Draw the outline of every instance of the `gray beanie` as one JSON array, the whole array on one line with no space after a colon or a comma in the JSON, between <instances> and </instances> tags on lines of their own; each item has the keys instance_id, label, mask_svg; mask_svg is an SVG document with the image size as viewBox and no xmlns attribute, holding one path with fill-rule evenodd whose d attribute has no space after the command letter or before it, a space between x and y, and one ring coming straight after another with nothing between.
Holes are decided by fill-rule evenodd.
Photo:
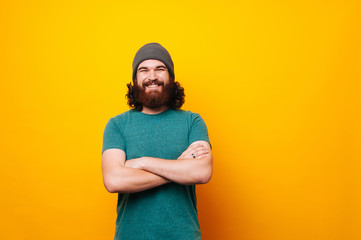
<instances>
[{"instance_id":1,"label":"gray beanie","mask_svg":"<svg viewBox=\"0 0 361 240\"><path fill-rule=\"evenodd\" d=\"M137 69L140 63L146 60L151 59L155 59L160 61L164 63L166 66L170 75L173 79L175 78L174 71L174 67L173 62L170 55L166 49L164 47L157 43L148 43L141 47L137 52L134 58L132 66L133 70L133 81L135 78L137 73Z\"/></svg>"}]
</instances>

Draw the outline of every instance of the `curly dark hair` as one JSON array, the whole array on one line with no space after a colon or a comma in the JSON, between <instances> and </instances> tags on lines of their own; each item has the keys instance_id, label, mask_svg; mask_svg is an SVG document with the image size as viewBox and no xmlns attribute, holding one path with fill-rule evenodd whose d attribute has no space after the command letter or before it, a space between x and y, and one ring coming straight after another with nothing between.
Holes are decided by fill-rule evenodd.
<instances>
[{"instance_id":1,"label":"curly dark hair","mask_svg":"<svg viewBox=\"0 0 361 240\"><path fill-rule=\"evenodd\" d=\"M184 97L185 99L184 89L179 83L170 79L170 84L173 84L173 90L171 94L171 98L169 103L168 106L169 107L173 109L180 109L184 103L185 101ZM130 83L128 84L127 85L128 89L128 93L125 95L128 101L128 104L130 107L139 111L142 111L143 107L142 103L140 103L136 97L134 86Z\"/></svg>"}]
</instances>

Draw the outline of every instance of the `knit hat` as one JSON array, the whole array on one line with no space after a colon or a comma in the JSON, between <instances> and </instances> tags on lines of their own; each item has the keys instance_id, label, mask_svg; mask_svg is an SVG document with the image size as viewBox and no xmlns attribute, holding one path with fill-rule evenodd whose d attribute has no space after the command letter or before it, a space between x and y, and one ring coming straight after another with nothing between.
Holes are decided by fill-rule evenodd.
<instances>
[{"instance_id":1,"label":"knit hat","mask_svg":"<svg viewBox=\"0 0 361 240\"><path fill-rule=\"evenodd\" d=\"M137 73L137 69L140 63L146 60L151 59L155 59L160 61L164 63L166 66L170 75L173 79L175 78L174 73L174 67L173 62L170 55L166 49L164 47L157 43L148 43L141 47L137 52L134 58L132 66L133 70L133 81L135 78Z\"/></svg>"}]
</instances>

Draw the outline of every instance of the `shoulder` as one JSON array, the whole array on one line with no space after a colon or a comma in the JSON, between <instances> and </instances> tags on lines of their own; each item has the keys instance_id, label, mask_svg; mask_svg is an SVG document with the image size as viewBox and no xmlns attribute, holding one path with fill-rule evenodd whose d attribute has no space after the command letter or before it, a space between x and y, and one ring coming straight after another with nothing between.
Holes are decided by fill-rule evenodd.
<instances>
[{"instance_id":1,"label":"shoulder","mask_svg":"<svg viewBox=\"0 0 361 240\"><path fill-rule=\"evenodd\" d=\"M122 132L123 129L127 122L129 122L129 115L130 115L132 110L128 110L130 111L127 111L112 117L107 121L105 128L105 132L111 132L115 131L118 132Z\"/></svg>"},{"instance_id":2,"label":"shoulder","mask_svg":"<svg viewBox=\"0 0 361 240\"><path fill-rule=\"evenodd\" d=\"M200 115L200 114L190 111L179 109L173 109L169 110L168 116L172 119L179 121L182 121L187 122L188 125L192 125L196 121L199 119L202 119Z\"/></svg>"},{"instance_id":3,"label":"shoulder","mask_svg":"<svg viewBox=\"0 0 361 240\"><path fill-rule=\"evenodd\" d=\"M136 114L136 110L135 110L132 109L127 111L110 118L108 122L111 123L112 123L119 126L124 124L124 122L126 122L132 115Z\"/></svg>"},{"instance_id":4,"label":"shoulder","mask_svg":"<svg viewBox=\"0 0 361 240\"><path fill-rule=\"evenodd\" d=\"M191 119L196 119L194 118L200 117L200 114L190 111L179 109L177 110L172 110L176 113L174 114L179 114L177 115L187 117Z\"/></svg>"},{"instance_id":5,"label":"shoulder","mask_svg":"<svg viewBox=\"0 0 361 240\"><path fill-rule=\"evenodd\" d=\"M206 127L205 121L204 120L199 113L194 112L190 111L182 110L175 110L178 115L179 115L182 120L187 122L188 126L191 128L195 127L202 126Z\"/></svg>"},{"instance_id":6,"label":"shoulder","mask_svg":"<svg viewBox=\"0 0 361 240\"><path fill-rule=\"evenodd\" d=\"M193 123L200 121L204 122L203 119L200 114L195 112L189 111L185 111L189 120L191 124L195 124Z\"/></svg>"}]
</instances>

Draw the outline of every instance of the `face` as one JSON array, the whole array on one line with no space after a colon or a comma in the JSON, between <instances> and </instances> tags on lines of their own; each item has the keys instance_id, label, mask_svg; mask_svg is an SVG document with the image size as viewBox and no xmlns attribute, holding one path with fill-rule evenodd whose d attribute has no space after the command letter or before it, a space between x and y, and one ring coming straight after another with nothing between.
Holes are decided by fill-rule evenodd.
<instances>
[{"instance_id":1,"label":"face","mask_svg":"<svg viewBox=\"0 0 361 240\"><path fill-rule=\"evenodd\" d=\"M163 62L153 59L143 61L139 66L138 65L136 83L134 87L135 98L136 98L138 102L149 109L155 109L163 107L169 105L171 100L174 95L174 83L170 79L169 73L166 67Z\"/></svg>"},{"instance_id":2,"label":"face","mask_svg":"<svg viewBox=\"0 0 361 240\"><path fill-rule=\"evenodd\" d=\"M169 84L170 79L168 70L164 63L158 60L152 59L148 59L150 60L146 60L139 64L137 71L136 82L138 86L144 88L145 92L147 93L158 92L162 92L164 88L165 85Z\"/></svg>"}]
</instances>

